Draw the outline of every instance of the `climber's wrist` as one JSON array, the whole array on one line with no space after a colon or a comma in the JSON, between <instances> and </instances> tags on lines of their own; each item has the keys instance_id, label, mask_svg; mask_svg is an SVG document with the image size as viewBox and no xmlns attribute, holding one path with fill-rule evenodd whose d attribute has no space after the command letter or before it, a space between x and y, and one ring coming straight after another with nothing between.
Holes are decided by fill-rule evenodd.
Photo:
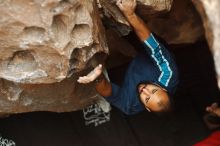
<instances>
[{"instance_id":1,"label":"climber's wrist","mask_svg":"<svg viewBox=\"0 0 220 146\"><path fill-rule=\"evenodd\" d=\"M94 81L97 85L98 84L102 82L105 78L103 74L103 73L99 75Z\"/></svg>"}]
</instances>

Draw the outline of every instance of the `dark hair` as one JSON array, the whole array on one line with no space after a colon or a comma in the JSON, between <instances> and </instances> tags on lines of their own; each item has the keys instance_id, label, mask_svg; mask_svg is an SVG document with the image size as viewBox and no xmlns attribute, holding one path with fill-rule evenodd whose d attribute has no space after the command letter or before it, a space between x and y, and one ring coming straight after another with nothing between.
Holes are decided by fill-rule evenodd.
<instances>
[{"instance_id":1,"label":"dark hair","mask_svg":"<svg viewBox=\"0 0 220 146\"><path fill-rule=\"evenodd\" d=\"M169 98L168 103L163 103L165 102L160 101L156 104L160 105L158 106L161 107L161 110L158 112L163 113L170 112L171 111L171 107L169 95L168 96L168 100Z\"/></svg>"}]
</instances>

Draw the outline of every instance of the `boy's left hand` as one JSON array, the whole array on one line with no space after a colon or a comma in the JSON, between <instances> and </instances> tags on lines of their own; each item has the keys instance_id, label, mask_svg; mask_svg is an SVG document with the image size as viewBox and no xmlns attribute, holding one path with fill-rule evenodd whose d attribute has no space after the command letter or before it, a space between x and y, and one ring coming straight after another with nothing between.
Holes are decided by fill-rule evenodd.
<instances>
[{"instance_id":1,"label":"boy's left hand","mask_svg":"<svg viewBox=\"0 0 220 146\"><path fill-rule=\"evenodd\" d=\"M85 84L92 82L101 75L102 71L102 65L100 64L96 67L89 73L85 76L79 77L77 81L77 82Z\"/></svg>"}]
</instances>

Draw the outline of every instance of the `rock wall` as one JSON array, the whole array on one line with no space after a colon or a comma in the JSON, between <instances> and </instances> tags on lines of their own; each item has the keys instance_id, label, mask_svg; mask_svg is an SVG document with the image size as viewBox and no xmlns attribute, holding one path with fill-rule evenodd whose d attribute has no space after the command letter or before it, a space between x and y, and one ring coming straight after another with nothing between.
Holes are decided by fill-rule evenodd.
<instances>
[{"instance_id":1,"label":"rock wall","mask_svg":"<svg viewBox=\"0 0 220 146\"><path fill-rule=\"evenodd\" d=\"M190 43L194 43L204 37L204 30L201 19L193 4L190 0L174 0L173 3L171 10L167 13L155 15L147 16L147 12L145 15L140 15L145 18L146 21L149 21L148 25L153 31L163 38L170 44L179 44Z\"/></svg>"},{"instance_id":2,"label":"rock wall","mask_svg":"<svg viewBox=\"0 0 220 146\"><path fill-rule=\"evenodd\" d=\"M5 0L0 2L0 79L0 112L5 113L14 113L32 111L69 111L81 108L88 104L92 101L96 94L91 86L84 86L76 83L76 78L80 75L84 74L90 70L95 65L104 61L108 49L106 44L105 33L99 17L97 5L95 0L49 0L45 1L39 0Z\"/></svg>"},{"instance_id":3,"label":"rock wall","mask_svg":"<svg viewBox=\"0 0 220 146\"><path fill-rule=\"evenodd\" d=\"M220 8L219 10L220 5L220 1L216 0L211 0L213 1L207 0L192 0L200 14L203 20L203 24L205 29L205 34L208 41L209 46L213 53L214 60L218 78L218 83L220 89L220 42L219 44L220 38Z\"/></svg>"}]
</instances>

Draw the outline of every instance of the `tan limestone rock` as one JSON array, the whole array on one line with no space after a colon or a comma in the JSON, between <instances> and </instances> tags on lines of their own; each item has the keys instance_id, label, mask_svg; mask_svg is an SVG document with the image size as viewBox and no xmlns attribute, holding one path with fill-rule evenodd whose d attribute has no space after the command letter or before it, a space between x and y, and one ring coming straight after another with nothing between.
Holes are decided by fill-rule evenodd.
<instances>
[{"instance_id":1,"label":"tan limestone rock","mask_svg":"<svg viewBox=\"0 0 220 146\"><path fill-rule=\"evenodd\" d=\"M99 17L97 5L95 0L49 0L45 1L41 0L5 0L0 2L0 91L0 112L5 113L12 113L34 111L67 111L76 110L83 107L92 101L96 94L92 86L79 85L76 82L77 77L91 70L95 64L103 62L108 51L105 38L105 33Z\"/></svg>"},{"instance_id":2,"label":"tan limestone rock","mask_svg":"<svg viewBox=\"0 0 220 146\"><path fill-rule=\"evenodd\" d=\"M219 10L220 5L220 1L216 0L192 0L200 14L203 20L203 24L205 29L205 34L208 41L209 47L211 48L213 55L218 78L219 89L220 87L220 42L220 8Z\"/></svg>"}]
</instances>

